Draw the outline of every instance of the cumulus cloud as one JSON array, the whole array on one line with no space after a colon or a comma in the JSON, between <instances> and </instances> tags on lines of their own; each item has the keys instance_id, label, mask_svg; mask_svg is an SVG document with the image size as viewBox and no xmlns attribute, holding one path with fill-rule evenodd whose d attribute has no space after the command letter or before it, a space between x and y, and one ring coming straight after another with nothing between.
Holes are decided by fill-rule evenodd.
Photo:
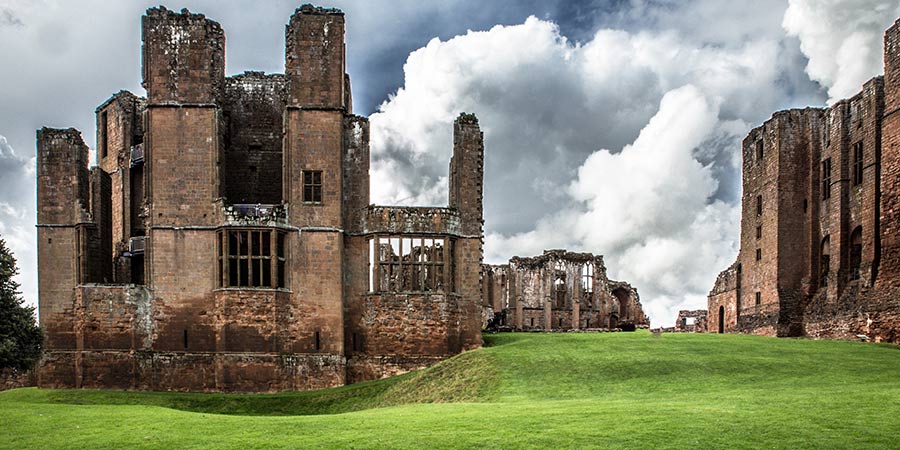
<instances>
[{"instance_id":1,"label":"cumulus cloud","mask_svg":"<svg viewBox=\"0 0 900 450\"><path fill-rule=\"evenodd\" d=\"M828 89L829 103L852 96L860 90L863 83L875 75L883 72L883 33L900 14L900 2L893 0L790 0L783 21L784 30L800 39L802 52L810 59L806 69L810 78L820 83Z\"/></svg>"},{"instance_id":2,"label":"cumulus cloud","mask_svg":"<svg viewBox=\"0 0 900 450\"><path fill-rule=\"evenodd\" d=\"M698 38L686 39L676 27L659 31L601 29L586 43L571 43L553 22L531 17L521 24L475 31L444 41L435 39L410 55L404 67L404 85L371 117L373 156L372 172L374 201L387 204L446 204L446 166L452 149L451 122L461 110L478 114L486 138L486 260L497 264L512 256L538 254L545 248L566 248L605 254L610 275L637 285L655 324L672 323L676 307L701 307L718 271L731 264L737 252L739 185L739 143L748 129L782 106L787 98L806 103L821 101L808 81L785 75L800 70L777 20L771 28L778 33L711 43Z\"/></svg>"}]
</instances>

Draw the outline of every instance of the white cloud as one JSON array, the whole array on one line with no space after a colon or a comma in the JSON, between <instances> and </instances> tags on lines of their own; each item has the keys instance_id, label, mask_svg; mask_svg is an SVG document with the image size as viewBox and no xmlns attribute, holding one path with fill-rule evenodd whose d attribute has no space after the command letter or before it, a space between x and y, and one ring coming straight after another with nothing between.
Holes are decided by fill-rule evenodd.
<instances>
[{"instance_id":1,"label":"white cloud","mask_svg":"<svg viewBox=\"0 0 900 450\"><path fill-rule=\"evenodd\" d=\"M0 199L0 237L6 241L7 248L11 250L16 258L20 273L15 279L21 286L21 290L27 304L37 305L37 285L35 241L36 237L34 226L35 196L34 158L24 158L19 156L4 136L0 134L0 185L3 189Z\"/></svg>"},{"instance_id":2,"label":"white cloud","mask_svg":"<svg viewBox=\"0 0 900 450\"><path fill-rule=\"evenodd\" d=\"M829 103L852 96L859 92L863 83L875 75L883 72L883 33L900 14L900 2L893 0L791 0L784 16L783 25L788 34L796 36L800 39L802 52L810 59L806 69L810 78L820 83L828 89Z\"/></svg>"},{"instance_id":3,"label":"white cloud","mask_svg":"<svg viewBox=\"0 0 900 450\"><path fill-rule=\"evenodd\" d=\"M460 111L477 113L486 138L486 260L499 264L514 255L534 255L549 247L604 253L611 276L636 284L655 324L672 323L678 306L701 308L718 272L732 263L737 251L740 142L749 127L783 105L793 92L802 91L785 72L803 69L791 65L779 23L772 27L778 34L711 44L685 38L676 31L599 30L589 42L575 45L562 36L556 24L531 17L522 24L469 33L446 41L435 39L411 54L405 66L405 84L372 116L373 200L385 204L446 204L446 166L452 149L452 121Z\"/></svg>"}]
</instances>

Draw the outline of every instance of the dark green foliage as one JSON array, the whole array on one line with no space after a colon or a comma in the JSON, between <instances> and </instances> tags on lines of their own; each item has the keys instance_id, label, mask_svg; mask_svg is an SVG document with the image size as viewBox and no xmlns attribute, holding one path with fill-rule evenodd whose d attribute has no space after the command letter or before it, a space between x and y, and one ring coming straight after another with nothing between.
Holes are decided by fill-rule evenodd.
<instances>
[{"instance_id":1,"label":"dark green foliage","mask_svg":"<svg viewBox=\"0 0 900 450\"><path fill-rule=\"evenodd\" d=\"M42 334L35 321L34 307L24 305L19 289L19 284L13 280L13 276L18 275L15 258L7 248L4 240L0 239L0 368L13 368L23 370L27 370L33 367L40 354L42 339Z\"/></svg>"}]
</instances>

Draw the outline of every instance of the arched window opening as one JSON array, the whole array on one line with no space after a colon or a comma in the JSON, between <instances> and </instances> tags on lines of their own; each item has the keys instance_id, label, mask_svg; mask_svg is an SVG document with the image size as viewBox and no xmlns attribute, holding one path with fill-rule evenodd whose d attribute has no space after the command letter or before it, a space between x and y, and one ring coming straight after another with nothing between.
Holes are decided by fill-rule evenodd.
<instances>
[{"instance_id":1,"label":"arched window opening","mask_svg":"<svg viewBox=\"0 0 900 450\"><path fill-rule=\"evenodd\" d=\"M590 263L585 263L582 267L581 275L582 281L582 288L584 293L589 294L593 292L593 265Z\"/></svg>"},{"instance_id":2,"label":"arched window opening","mask_svg":"<svg viewBox=\"0 0 900 450\"><path fill-rule=\"evenodd\" d=\"M563 273L562 275L558 274L554 282L554 290L555 308L564 308L565 306L566 295L567 291L565 279L565 275Z\"/></svg>"},{"instance_id":3,"label":"arched window opening","mask_svg":"<svg viewBox=\"0 0 900 450\"><path fill-rule=\"evenodd\" d=\"M823 239L821 244L820 259L820 285L824 287L828 285L828 280L830 269L830 236L826 235Z\"/></svg>"}]
</instances>

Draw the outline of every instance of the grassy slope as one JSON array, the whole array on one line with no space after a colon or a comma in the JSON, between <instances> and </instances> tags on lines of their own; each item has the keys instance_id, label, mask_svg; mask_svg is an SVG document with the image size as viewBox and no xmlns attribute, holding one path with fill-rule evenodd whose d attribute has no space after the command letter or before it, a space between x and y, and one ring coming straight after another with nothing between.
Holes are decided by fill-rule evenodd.
<instances>
[{"instance_id":1,"label":"grassy slope","mask_svg":"<svg viewBox=\"0 0 900 450\"><path fill-rule=\"evenodd\" d=\"M518 334L487 337L491 347L465 354L427 370L390 379L316 392L267 395L216 395L22 389L0 393L0 447L18 448L107 447L387 447L566 447L835 448L900 448L900 353L898 347L844 342L787 340L747 336L685 335L667 334L656 338L645 332L609 334Z\"/></svg>"}]
</instances>

